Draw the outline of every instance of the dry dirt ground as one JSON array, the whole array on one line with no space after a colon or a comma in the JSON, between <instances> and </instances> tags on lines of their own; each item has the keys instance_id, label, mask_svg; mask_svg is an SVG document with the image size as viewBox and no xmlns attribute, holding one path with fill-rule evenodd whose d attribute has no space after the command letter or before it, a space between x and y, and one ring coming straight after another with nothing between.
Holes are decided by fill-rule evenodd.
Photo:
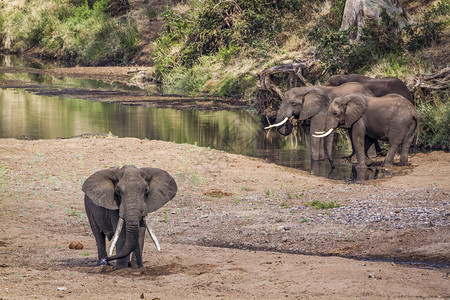
<instances>
[{"instance_id":1,"label":"dry dirt ground","mask_svg":"<svg viewBox=\"0 0 450 300\"><path fill-rule=\"evenodd\" d=\"M304 172L279 166L257 159L190 145L130 138L77 138L64 140L28 140L0 139L0 299L49 299L58 298L81 299L309 299L450 298L449 270L450 154L441 152L410 156L411 165L403 170L404 175L357 184L349 184L312 176ZM96 245L85 214L81 186L84 180L96 170L126 164L163 168L174 177L178 185L178 192L175 198L149 217L163 249L159 254L148 239L144 251L144 267L140 269L104 270L96 266ZM339 203L340 207L318 210L307 203L314 200ZM70 242L80 242L85 246L82 250L69 250ZM429 264L405 264L401 261Z\"/></svg>"},{"instance_id":2,"label":"dry dirt ground","mask_svg":"<svg viewBox=\"0 0 450 300\"><path fill-rule=\"evenodd\" d=\"M92 138L59 140L34 140L0 139L0 237L0 299L51 299L58 298L81 299L322 299L388 299L449 298L450 232L450 154L442 152L422 153L410 157L411 166L405 167L393 166L394 177L351 184L315 177L304 172L275 165L261 160L190 145L130 138ZM128 164L163 168L175 178L179 190L175 198L151 216L152 224L162 246L159 254L148 239L144 251L144 268L115 270L96 267L96 246L84 211L82 183L92 173L103 168ZM27 70L51 75L126 81L132 76L128 68L73 68L65 69ZM18 81L0 80L0 88L24 88L37 93L41 93L44 87ZM108 91L87 90L82 92L93 100L120 102L121 97L107 96ZM160 102L142 101L147 105L173 105L189 109L189 99L175 103L174 99L166 98ZM341 206L329 209L317 209L310 205L312 201L332 202ZM75 90L45 88L61 96L77 96ZM245 106L224 99L222 108ZM81 243L84 247L80 250L68 249L71 242ZM208 109L208 102L200 99L192 103ZM142 95L126 94L134 99L142 99ZM7 68L0 72L24 71Z\"/></svg>"}]
</instances>

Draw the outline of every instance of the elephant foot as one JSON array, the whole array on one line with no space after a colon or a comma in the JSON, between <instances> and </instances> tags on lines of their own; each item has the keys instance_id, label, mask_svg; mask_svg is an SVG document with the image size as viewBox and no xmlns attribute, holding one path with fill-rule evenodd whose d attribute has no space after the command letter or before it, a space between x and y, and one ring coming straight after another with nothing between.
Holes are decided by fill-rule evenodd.
<instances>
[{"instance_id":1,"label":"elephant foot","mask_svg":"<svg viewBox=\"0 0 450 300\"><path fill-rule=\"evenodd\" d=\"M385 162L381 165L384 167L393 167L393 163L391 162Z\"/></svg>"},{"instance_id":2,"label":"elephant foot","mask_svg":"<svg viewBox=\"0 0 450 300\"><path fill-rule=\"evenodd\" d=\"M128 262L125 264L117 263L116 265L116 269L120 269L129 268L131 266Z\"/></svg>"},{"instance_id":3,"label":"elephant foot","mask_svg":"<svg viewBox=\"0 0 450 300\"><path fill-rule=\"evenodd\" d=\"M400 161L398 165L401 166L408 166L409 164L408 165L408 160L407 159L405 160L400 159Z\"/></svg>"},{"instance_id":4,"label":"elephant foot","mask_svg":"<svg viewBox=\"0 0 450 300\"><path fill-rule=\"evenodd\" d=\"M97 266L99 266L106 265L106 266L110 265L108 261L106 260L106 256L105 258L102 258L98 261Z\"/></svg>"},{"instance_id":5,"label":"elephant foot","mask_svg":"<svg viewBox=\"0 0 450 300\"><path fill-rule=\"evenodd\" d=\"M131 263L131 268L133 269L137 269L143 267L143 264L141 263Z\"/></svg>"},{"instance_id":6,"label":"elephant foot","mask_svg":"<svg viewBox=\"0 0 450 300\"><path fill-rule=\"evenodd\" d=\"M326 160L324 159L326 158L322 158L318 157L320 158L311 158L311 162L318 162Z\"/></svg>"}]
</instances>

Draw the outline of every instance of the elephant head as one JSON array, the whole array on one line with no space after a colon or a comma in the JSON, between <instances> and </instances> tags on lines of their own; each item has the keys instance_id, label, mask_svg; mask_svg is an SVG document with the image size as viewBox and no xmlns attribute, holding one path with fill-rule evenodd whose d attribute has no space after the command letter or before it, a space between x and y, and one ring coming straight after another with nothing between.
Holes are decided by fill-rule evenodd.
<instances>
[{"instance_id":1,"label":"elephant head","mask_svg":"<svg viewBox=\"0 0 450 300\"><path fill-rule=\"evenodd\" d=\"M177 186L174 180L166 171L155 168L138 168L132 165L128 165L121 168L111 168L98 171L87 178L82 187L83 192L90 198L95 205L110 210L119 211L119 221L117 225L110 251L107 261L126 257L138 247L139 223L145 222L149 231L159 249L159 245L146 220L147 214L158 209L174 197L177 191ZM124 247L121 252L111 257L114 246L121 231L125 222L126 239Z\"/></svg>"},{"instance_id":2,"label":"elephant head","mask_svg":"<svg viewBox=\"0 0 450 300\"><path fill-rule=\"evenodd\" d=\"M325 132L317 132L312 136L316 138L326 137L325 145L326 145L328 159L332 165L332 151L333 135L330 134L337 128L351 128L354 123L363 116L367 109L367 101L362 94L351 94L349 95L335 98L329 105L327 113Z\"/></svg>"},{"instance_id":3,"label":"elephant head","mask_svg":"<svg viewBox=\"0 0 450 300\"><path fill-rule=\"evenodd\" d=\"M296 87L287 91L280 107L277 113L276 123L266 128L277 127L278 132L283 135L289 135L292 131L293 127L292 123L287 120L293 116L301 120L305 120L310 118L326 108L329 102L329 98L327 94L327 91L319 87Z\"/></svg>"}]
</instances>

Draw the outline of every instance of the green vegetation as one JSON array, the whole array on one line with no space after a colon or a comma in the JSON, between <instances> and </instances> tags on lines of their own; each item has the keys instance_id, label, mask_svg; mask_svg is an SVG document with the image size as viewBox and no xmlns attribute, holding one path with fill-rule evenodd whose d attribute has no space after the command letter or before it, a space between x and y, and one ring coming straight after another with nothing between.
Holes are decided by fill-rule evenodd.
<instances>
[{"instance_id":1,"label":"green vegetation","mask_svg":"<svg viewBox=\"0 0 450 300\"><path fill-rule=\"evenodd\" d=\"M126 19L115 19L109 16L109 0L94 0L92 7L88 6L88 1L52 0L16 2L16 6L0 6L0 46L12 52L21 53L35 47L41 48L42 56L62 58L72 63L87 65L102 63L117 64L126 62L135 55L138 49L138 32L132 22Z\"/></svg>"},{"instance_id":2,"label":"green vegetation","mask_svg":"<svg viewBox=\"0 0 450 300\"><path fill-rule=\"evenodd\" d=\"M251 69L255 60L268 60L271 54L280 50L287 37L284 33L297 27L298 21L302 16L305 1L299 0L282 1L260 0L246 1L242 0L232 1L222 1L208 0L206 1L191 1L182 9L177 10L167 7L162 15L165 23L160 36L156 43L156 50L153 57L155 62L158 75L163 78L167 92L199 93L205 89L210 93L226 96L242 95L246 93L249 88L256 85L254 74Z\"/></svg>"},{"instance_id":3,"label":"green vegetation","mask_svg":"<svg viewBox=\"0 0 450 300\"><path fill-rule=\"evenodd\" d=\"M337 208L341 206L337 201L325 202L318 200L314 200L305 203L306 206L311 206L315 208L316 209L328 209Z\"/></svg>"},{"instance_id":4,"label":"green vegetation","mask_svg":"<svg viewBox=\"0 0 450 300\"><path fill-rule=\"evenodd\" d=\"M446 93L443 100L437 97L433 102L426 102L424 101L418 104L417 108L421 119L420 122L420 136L419 134L420 144L429 149L450 149L450 100L449 102L450 95Z\"/></svg>"},{"instance_id":5,"label":"green vegetation","mask_svg":"<svg viewBox=\"0 0 450 300\"><path fill-rule=\"evenodd\" d=\"M411 89L416 75L436 71L435 61L423 51L438 44L450 22L450 0L435 0L425 11L415 10L415 22L403 27L385 11L381 11L381 22L368 21L355 41L356 28L351 28L346 31L339 31L346 0L290 0L284 1L262 0L235 0L231 1L207 0L178 1L172 6L168 6L161 12L154 7L152 1L144 0L146 18L161 17L164 21L159 37L153 45L152 59L154 63L156 75L163 83L163 93L199 94L242 97L254 100L258 93L257 76L262 70L300 58L314 58L318 63L303 74L311 84L323 83L330 75L338 73L359 73L371 76L396 76L407 82ZM34 48L45 57L60 58L70 62L84 65L128 63L139 53L139 33L129 13L115 18L110 6L113 0L48 0L34 1L19 0L0 4L0 49L21 54ZM421 145L429 148L450 147L448 123L449 119L448 89L437 91L428 91L417 100L421 121L421 135L419 139ZM288 88L289 82L287 76L276 74L272 80L284 90ZM276 98L273 106L279 105Z\"/></svg>"}]
</instances>

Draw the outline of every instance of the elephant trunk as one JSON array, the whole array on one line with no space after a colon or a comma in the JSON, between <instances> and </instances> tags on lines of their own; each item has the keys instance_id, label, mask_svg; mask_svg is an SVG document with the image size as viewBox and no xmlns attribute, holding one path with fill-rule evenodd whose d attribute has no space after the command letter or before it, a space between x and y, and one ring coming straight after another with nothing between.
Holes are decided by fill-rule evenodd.
<instances>
[{"instance_id":1,"label":"elephant trunk","mask_svg":"<svg viewBox=\"0 0 450 300\"><path fill-rule=\"evenodd\" d=\"M134 204L128 203L126 208L124 209L125 213L124 219L125 223L125 243L120 253L116 253L116 255L107 258L106 260L109 261L123 258L128 256L139 247L139 224L141 220L139 212L139 204ZM116 234L120 234L120 230L119 226L121 222L119 218L119 222L116 230ZM112 249L114 247L114 238L111 247ZM110 250L110 255L113 253L111 248Z\"/></svg>"},{"instance_id":2,"label":"elephant trunk","mask_svg":"<svg viewBox=\"0 0 450 300\"><path fill-rule=\"evenodd\" d=\"M334 165L332 157L332 150L334 138L334 134L329 134L325 139L325 147L327 155L327 157L332 169L334 169Z\"/></svg>"},{"instance_id":3,"label":"elephant trunk","mask_svg":"<svg viewBox=\"0 0 450 300\"><path fill-rule=\"evenodd\" d=\"M282 124L282 125L277 127L277 131L281 134L286 136L290 134L292 134L291 133L293 129L293 124L287 119L291 116L290 115L280 114L277 115L276 123L278 124Z\"/></svg>"},{"instance_id":4,"label":"elephant trunk","mask_svg":"<svg viewBox=\"0 0 450 300\"><path fill-rule=\"evenodd\" d=\"M339 120L333 116L332 117L329 113L326 121L326 125L325 129L328 129L327 134L328 132L328 136L325 137L325 147L327 155L328 160L331 166L331 168L334 168L333 157L332 155L333 149L334 134L333 131L337 128L339 124Z\"/></svg>"},{"instance_id":5,"label":"elephant trunk","mask_svg":"<svg viewBox=\"0 0 450 300\"><path fill-rule=\"evenodd\" d=\"M126 235L125 244L121 252L122 253L118 253L114 256L109 257L105 260L109 261L123 258L129 256L138 246L139 224L139 222L127 223L128 222L125 223L126 229Z\"/></svg>"}]
</instances>

